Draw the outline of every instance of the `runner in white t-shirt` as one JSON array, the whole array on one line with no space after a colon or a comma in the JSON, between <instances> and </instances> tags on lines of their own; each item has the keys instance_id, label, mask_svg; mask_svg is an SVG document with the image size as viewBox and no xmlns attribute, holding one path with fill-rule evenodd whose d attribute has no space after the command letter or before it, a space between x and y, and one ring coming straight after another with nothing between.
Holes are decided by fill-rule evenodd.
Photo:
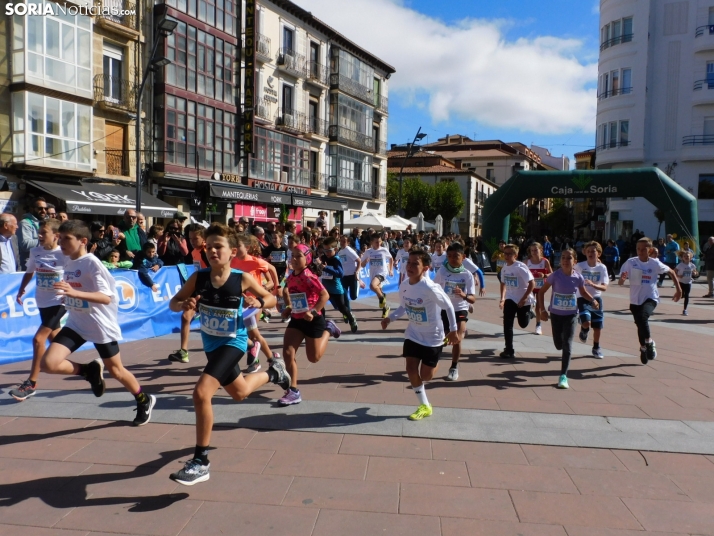
<instances>
[{"instance_id":1,"label":"runner in white t-shirt","mask_svg":"<svg viewBox=\"0 0 714 536\"><path fill-rule=\"evenodd\" d=\"M401 284L406 277L406 267L408 260L409 256L409 252L412 246L411 237L405 236L403 239L403 244L402 248L398 250L395 260L396 265L399 272L399 284Z\"/></svg>"},{"instance_id":2,"label":"runner in white t-shirt","mask_svg":"<svg viewBox=\"0 0 714 536\"><path fill-rule=\"evenodd\" d=\"M582 252L586 256L586 260L575 265L574 270L582 275L585 280L584 284L594 300L598 302L598 308L594 309L587 300L580 296L579 290L576 293L581 329L579 333L579 340L586 344L590 327L593 327L593 343L592 356L601 360L603 356L600 346L600 338L604 323L603 305L601 295L607 290L609 279L607 268L600 260L602 253L602 246L597 241L591 241L583 245Z\"/></svg>"},{"instance_id":3,"label":"runner in white t-shirt","mask_svg":"<svg viewBox=\"0 0 714 536\"><path fill-rule=\"evenodd\" d=\"M412 388L418 399L420 404L416 411L408 419L419 420L432 415L433 411L425 392L424 381L432 380L437 369L439 357L444 344L444 330L441 315L443 309L447 314L449 330L446 339L448 344L455 344L459 342L456 319L452 303L441 287L430 280L427 275L432 259L426 251L415 249L410 252L407 268L408 278L399 286L400 307L382 321L382 328L386 329L389 324L406 313L410 322L406 330L403 353L406 360L406 369Z\"/></svg>"},{"instance_id":4,"label":"runner in white t-shirt","mask_svg":"<svg viewBox=\"0 0 714 536\"><path fill-rule=\"evenodd\" d=\"M531 272L525 264L516 260L519 249L515 244L508 244L502 249L506 265L501 269L500 276L501 296L500 307L503 311L503 320L505 344L505 348L499 357L506 358L515 358L515 352L513 346L513 323L517 316L520 328L526 328L533 314L532 306L535 302L533 295L535 284L534 278Z\"/></svg>"},{"instance_id":5,"label":"runner in white t-shirt","mask_svg":"<svg viewBox=\"0 0 714 536\"><path fill-rule=\"evenodd\" d=\"M342 282L345 300L347 308L351 310L350 305L350 300L356 300L358 296L358 292L360 281L359 277L360 257L353 248L349 246L348 237L343 235L340 239L340 250L336 253L342 263L343 271Z\"/></svg>"},{"instance_id":6,"label":"runner in white t-shirt","mask_svg":"<svg viewBox=\"0 0 714 536\"><path fill-rule=\"evenodd\" d=\"M682 290L683 304L683 316L687 316L688 314L687 310L691 288L692 280L700 275L692 261L692 255L691 251L685 251L681 250L677 253L681 261L676 267L676 270Z\"/></svg>"},{"instance_id":7,"label":"runner in white t-shirt","mask_svg":"<svg viewBox=\"0 0 714 536\"><path fill-rule=\"evenodd\" d=\"M674 282L676 290L672 300L678 302L681 296L681 287L676 272L658 260L649 257L648 253L652 245L651 239L644 237L638 240L636 247L637 256L630 258L621 265L618 283L621 287L626 279L630 279L630 310L637 325L641 362L646 365L648 361L656 359L657 354L655 341L651 337L648 319L653 313L659 301L659 296L657 288L657 276L669 273Z\"/></svg>"},{"instance_id":8,"label":"runner in white t-shirt","mask_svg":"<svg viewBox=\"0 0 714 536\"><path fill-rule=\"evenodd\" d=\"M363 255L361 265L362 267L369 266L370 289L376 294L379 299L379 306L382 310L382 318L387 318L390 309L386 301L386 296L382 290L382 286L388 277L393 276L393 260L388 249L382 246L382 239L380 233L373 233L370 238L371 242L371 248L367 249Z\"/></svg>"},{"instance_id":9,"label":"runner in white t-shirt","mask_svg":"<svg viewBox=\"0 0 714 536\"><path fill-rule=\"evenodd\" d=\"M434 243L434 251L431 255L431 271L435 273L441 268L446 261L446 252L444 247L444 243L441 239L437 239Z\"/></svg>"},{"instance_id":10,"label":"runner in white t-shirt","mask_svg":"<svg viewBox=\"0 0 714 536\"><path fill-rule=\"evenodd\" d=\"M117 318L118 306L118 295L114 279L96 256L87 253L86 245L90 237L89 227L81 220L68 220L59 227L60 238L59 242L62 252L69 257L64 269L64 281L55 283L53 287L64 295L64 302L69 314L66 324L59 332L42 358L42 370L46 373L83 376L90 384L93 392L97 397L103 396L105 389L103 372L105 365L112 376L134 395L137 402L136 417L132 423L137 427L149 422L156 399L154 395L146 395L132 373L123 367L117 341L122 338ZM79 364L66 359L88 341L93 343L100 357L87 364Z\"/></svg>"},{"instance_id":11,"label":"runner in white t-shirt","mask_svg":"<svg viewBox=\"0 0 714 536\"><path fill-rule=\"evenodd\" d=\"M38 232L39 245L30 250L26 270L21 282L16 299L17 303L21 305L27 284L31 281L34 272L36 277L35 296L36 303L40 313L41 323L33 339L33 356L29 378L22 383L18 388L10 390L9 395L19 401L23 401L36 394L36 387L40 371L41 358L45 351L48 338L51 342L59 331L61 320L65 313L62 297L54 289L54 283L63 280L63 267L68 259L62 252L58 245L59 235L58 231L60 224L58 220L52 219L41 223Z\"/></svg>"}]
</instances>

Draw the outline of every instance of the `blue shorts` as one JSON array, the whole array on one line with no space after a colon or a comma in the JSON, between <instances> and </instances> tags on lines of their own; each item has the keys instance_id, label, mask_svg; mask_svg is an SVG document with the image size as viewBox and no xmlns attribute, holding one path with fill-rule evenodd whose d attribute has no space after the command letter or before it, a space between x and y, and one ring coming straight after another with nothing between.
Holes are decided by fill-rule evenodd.
<instances>
[{"instance_id":1,"label":"blue shorts","mask_svg":"<svg viewBox=\"0 0 714 536\"><path fill-rule=\"evenodd\" d=\"M593 309L585 299L580 296L577 301L580 322L591 322L591 328L602 329L604 325L604 313L602 309L603 305L601 297L595 297L594 300L598 302L599 306L597 310Z\"/></svg>"}]
</instances>

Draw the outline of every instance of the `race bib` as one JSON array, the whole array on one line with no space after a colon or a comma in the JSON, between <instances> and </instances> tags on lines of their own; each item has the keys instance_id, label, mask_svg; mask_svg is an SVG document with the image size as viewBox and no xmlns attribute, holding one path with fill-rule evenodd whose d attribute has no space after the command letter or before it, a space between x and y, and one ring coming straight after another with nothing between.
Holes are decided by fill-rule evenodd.
<instances>
[{"instance_id":1,"label":"race bib","mask_svg":"<svg viewBox=\"0 0 714 536\"><path fill-rule=\"evenodd\" d=\"M538 289L542 288L543 287L545 282L545 278L543 277L536 277L535 279L534 277L535 283L535 288Z\"/></svg>"},{"instance_id":2,"label":"race bib","mask_svg":"<svg viewBox=\"0 0 714 536\"><path fill-rule=\"evenodd\" d=\"M518 288L518 277L516 276L504 276L503 278L503 282L506 287L514 288Z\"/></svg>"},{"instance_id":3,"label":"race bib","mask_svg":"<svg viewBox=\"0 0 714 536\"><path fill-rule=\"evenodd\" d=\"M270 262L273 263L282 263L286 262L286 252L282 251L274 251L270 253Z\"/></svg>"},{"instance_id":4,"label":"race bib","mask_svg":"<svg viewBox=\"0 0 714 536\"><path fill-rule=\"evenodd\" d=\"M684 278L691 278L692 276L692 271L690 270L684 270L681 277Z\"/></svg>"},{"instance_id":5,"label":"race bib","mask_svg":"<svg viewBox=\"0 0 714 536\"><path fill-rule=\"evenodd\" d=\"M428 318L427 313L425 307L418 307L406 306L406 310L408 317L410 321L420 325L428 322Z\"/></svg>"},{"instance_id":6,"label":"race bib","mask_svg":"<svg viewBox=\"0 0 714 536\"><path fill-rule=\"evenodd\" d=\"M332 280L334 279L333 275L325 273L323 273L321 277L321 279L326 280Z\"/></svg>"},{"instance_id":7,"label":"race bib","mask_svg":"<svg viewBox=\"0 0 714 536\"><path fill-rule=\"evenodd\" d=\"M457 289L458 288L465 292L466 284L464 283L460 283L452 281L446 281L445 284L445 291L447 295L453 295L456 288Z\"/></svg>"},{"instance_id":8,"label":"race bib","mask_svg":"<svg viewBox=\"0 0 714 536\"><path fill-rule=\"evenodd\" d=\"M633 268L630 273L629 276L630 281L631 285L639 285L643 284L643 271L639 269Z\"/></svg>"},{"instance_id":9,"label":"race bib","mask_svg":"<svg viewBox=\"0 0 714 536\"><path fill-rule=\"evenodd\" d=\"M601 279L601 274L600 272L596 272L584 270L581 275L584 279L599 284Z\"/></svg>"},{"instance_id":10,"label":"race bib","mask_svg":"<svg viewBox=\"0 0 714 536\"><path fill-rule=\"evenodd\" d=\"M370 266L373 267L382 267L383 265L383 261L380 257L379 259L371 259L370 262Z\"/></svg>"},{"instance_id":11,"label":"race bib","mask_svg":"<svg viewBox=\"0 0 714 536\"><path fill-rule=\"evenodd\" d=\"M220 337L236 338L238 312L237 309L229 309L210 306L203 304L199 304L199 310L201 317L201 331L209 335Z\"/></svg>"},{"instance_id":12,"label":"race bib","mask_svg":"<svg viewBox=\"0 0 714 536\"><path fill-rule=\"evenodd\" d=\"M553 292L552 309L556 309L560 311L564 311L575 312L577 309L577 302L575 294L562 294Z\"/></svg>"},{"instance_id":13,"label":"race bib","mask_svg":"<svg viewBox=\"0 0 714 536\"><path fill-rule=\"evenodd\" d=\"M308 312L309 308L306 293L297 293L293 294L290 294L290 299L292 308L292 312L297 313L303 313Z\"/></svg>"},{"instance_id":14,"label":"race bib","mask_svg":"<svg viewBox=\"0 0 714 536\"><path fill-rule=\"evenodd\" d=\"M65 296L64 301L66 309L72 311L76 313L90 313L91 309L91 305L88 301L77 298L69 297Z\"/></svg>"},{"instance_id":15,"label":"race bib","mask_svg":"<svg viewBox=\"0 0 714 536\"><path fill-rule=\"evenodd\" d=\"M55 292L54 284L63 280L64 276L64 271L48 271L44 272L36 271L36 291Z\"/></svg>"}]
</instances>

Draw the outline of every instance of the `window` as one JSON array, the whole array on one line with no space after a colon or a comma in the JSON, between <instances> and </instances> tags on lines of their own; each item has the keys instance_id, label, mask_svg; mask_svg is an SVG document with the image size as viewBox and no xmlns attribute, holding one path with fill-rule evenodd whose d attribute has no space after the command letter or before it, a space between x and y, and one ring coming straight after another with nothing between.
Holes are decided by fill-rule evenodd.
<instances>
[{"instance_id":1,"label":"window","mask_svg":"<svg viewBox=\"0 0 714 536\"><path fill-rule=\"evenodd\" d=\"M705 137L712 137L712 143L714 143L714 117L705 117L704 122L703 133Z\"/></svg>"},{"instance_id":2,"label":"window","mask_svg":"<svg viewBox=\"0 0 714 536\"><path fill-rule=\"evenodd\" d=\"M254 178L299 185L309 187L309 168L310 142L278 132L257 127L254 132L255 152L250 158L249 177Z\"/></svg>"},{"instance_id":3,"label":"window","mask_svg":"<svg viewBox=\"0 0 714 536\"><path fill-rule=\"evenodd\" d=\"M372 196L371 168L372 170L372 156L361 152L337 145L329 145L329 172L330 176L335 177L336 184L338 191L352 192L366 196Z\"/></svg>"},{"instance_id":4,"label":"window","mask_svg":"<svg viewBox=\"0 0 714 536\"><path fill-rule=\"evenodd\" d=\"M628 94L632 93L632 73L630 68L622 68L624 69L614 70L608 73L603 74L600 78L600 89L598 97L599 99L603 99L619 95Z\"/></svg>"},{"instance_id":5,"label":"window","mask_svg":"<svg viewBox=\"0 0 714 536\"><path fill-rule=\"evenodd\" d=\"M373 89L374 69L369 65L344 50L333 47L332 52L331 73L338 73L343 76L362 86L370 93Z\"/></svg>"},{"instance_id":6,"label":"window","mask_svg":"<svg viewBox=\"0 0 714 536\"><path fill-rule=\"evenodd\" d=\"M617 147L617 122L609 122L609 134L608 136L609 140L609 147L612 148Z\"/></svg>"},{"instance_id":7,"label":"window","mask_svg":"<svg viewBox=\"0 0 714 536\"><path fill-rule=\"evenodd\" d=\"M699 174L698 195L698 199L714 199L714 174Z\"/></svg>"},{"instance_id":8,"label":"window","mask_svg":"<svg viewBox=\"0 0 714 536\"><path fill-rule=\"evenodd\" d=\"M372 130L373 118L373 109L370 107L352 98L345 95L332 93L330 96L330 125L336 125L366 135L370 135Z\"/></svg>"},{"instance_id":9,"label":"window","mask_svg":"<svg viewBox=\"0 0 714 536\"><path fill-rule=\"evenodd\" d=\"M495 170L493 168L489 168L487 169L486 170L486 178L489 180L493 181L494 179L494 174Z\"/></svg>"},{"instance_id":10,"label":"window","mask_svg":"<svg viewBox=\"0 0 714 536\"><path fill-rule=\"evenodd\" d=\"M230 35L236 36L236 30L235 19L237 12L237 0L165 0L166 4L175 8Z\"/></svg>"},{"instance_id":11,"label":"window","mask_svg":"<svg viewBox=\"0 0 714 536\"><path fill-rule=\"evenodd\" d=\"M623 147L628 146L630 142L629 137L629 120L625 120L623 121L615 121L601 124L597 129L598 147L599 150L605 150L611 148Z\"/></svg>"},{"instance_id":12,"label":"window","mask_svg":"<svg viewBox=\"0 0 714 536\"><path fill-rule=\"evenodd\" d=\"M294 91L294 87L283 83L282 88L282 97L281 101L282 111L283 114L292 115L294 112Z\"/></svg>"},{"instance_id":13,"label":"window","mask_svg":"<svg viewBox=\"0 0 714 536\"><path fill-rule=\"evenodd\" d=\"M708 20L708 25L712 26L713 24L714 26L714 7L710 7L709 9ZM711 30L710 28L710 32L711 34Z\"/></svg>"},{"instance_id":14,"label":"window","mask_svg":"<svg viewBox=\"0 0 714 536\"><path fill-rule=\"evenodd\" d=\"M86 171L91 171L91 128L92 112L91 107L73 103L28 92L16 92L12 94L13 118L13 157L16 162L24 162L29 164Z\"/></svg>"},{"instance_id":15,"label":"window","mask_svg":"<svg viewBox=\"0 0 714 536\"><path fill-rule=\"evenodd\" d=\"M114 102L120 102L122 98L123 62L123 51L121 48L105 43L103 49L103 57L104 99Z\"/></svg>"},{"instance_id":16,"label":"window","mask_svg":"<svg viewBox=\"0 0 714 536\"><path fill-rule=\"evenodd\" d=\"M631 69L627 68L628 69L622 69L622 73L621 92L623 94L630 94L632 90L632 73Z\"/></svg>"},{"instance_id":17,"label":"window","mask_svg":"<svg viewBox=\"0 0 714 536\"><path fill-rule=\"evenodd\" d=\"M601 44L600 49L603 50L616 45L632 41L633 33L633 17L627 17L622 19L617 20L605 25L601 29Z\"/></svg>"},{"instance_id":18,"label":"window","mask_svg":"<svg viewBox=\"0 0 714 536\"><path fill-rule=\"evenodd\" d=\"M295 55L294 40L294 30L290 28L283 26L283 33L282 48L284 53L290 55Z\"/></svg>"},{"instance_id":19,"label":"window","mask_svg":"<svg viewBox=\"0 0 714 536\"><path fill-rule=\"evenodd\" d=\"M620 132L619 145L624 147L629 145L629 121L620 121Z\"/></svg>"},{"instance_id":20,"label":"window","mask_svg":"<svg viewBox=\"0 0 714 536\"><path fill-rule=\"evenodd\" d=\"M708 61L706 67L706 78L708 89L714 89L714 61Z\"/></svg>"}]
</instances>

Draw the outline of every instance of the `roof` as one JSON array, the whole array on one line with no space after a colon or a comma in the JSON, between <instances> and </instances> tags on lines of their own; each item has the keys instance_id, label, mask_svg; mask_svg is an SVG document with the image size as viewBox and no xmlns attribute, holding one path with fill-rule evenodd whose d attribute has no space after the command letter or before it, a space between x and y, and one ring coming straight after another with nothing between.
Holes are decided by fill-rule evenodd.
<instances>
[{"instance_id":1,"label":"roof","mask_svg":"<svg viewBox=\"0 0 714 536\"><path fill-rule=\"evenodd\" d=\"M498 186L496 183L479 175L472 170L468 169L461 169L444 166L422 166L418 167L405 167L403 171L403 175L411 176L418 175L465 175L472 176L497 188ZM389 167L387 172L398 174L402 168L399 167Z\"/></svg>"},{"instance_id":2,"label":"roof","mask_svg":"<svg viewBox=\"0 0 714 536\"><path fill-rule=\"evenodd\" d=\"M518 155L510 153L501 149L484 149L482 150L477 148L475 149L466 149L459 151L448 151L448 158L453 159L466 159L470 157L486 158L491 157L517 157Z\"/></svg>"}]
</instances>

